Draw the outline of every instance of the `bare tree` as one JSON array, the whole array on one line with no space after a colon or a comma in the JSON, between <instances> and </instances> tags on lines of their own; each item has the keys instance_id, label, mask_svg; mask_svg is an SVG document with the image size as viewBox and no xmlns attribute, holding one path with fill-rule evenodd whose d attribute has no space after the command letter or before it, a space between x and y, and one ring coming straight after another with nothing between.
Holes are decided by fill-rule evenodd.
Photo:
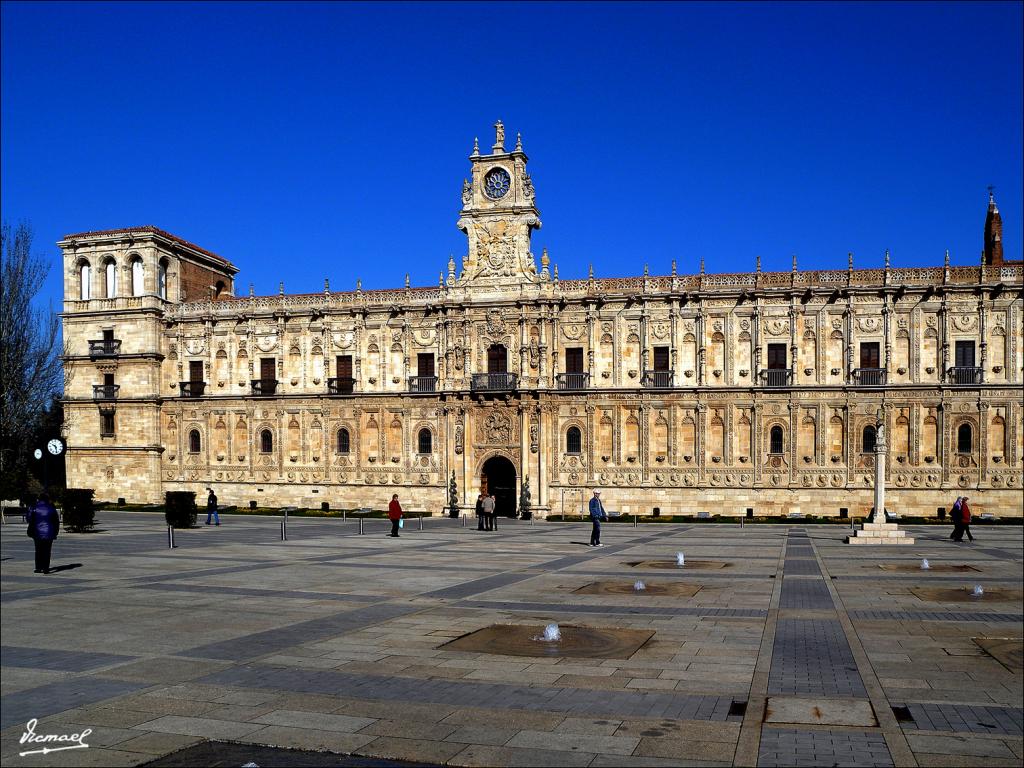
<instances>
[{"instance_id":1,"label":"bare tree","mask_svg":"<svg viewBox=\"0 0 1024 768\"><path fill-rule=\"evenodd\" d=\"M0 247L0 408L0 488L6 498L19 491L24 479L24 469L30 447L27 443L52 399L61 393L63 386L59 320L51 305L43 308L34 305L33 300L40 290L49 271L49 266L44 258L32 254L32 229L27 223L21 222L13 230L6 221L2 227L2 243Z\"/></svg>"}]
</instances>

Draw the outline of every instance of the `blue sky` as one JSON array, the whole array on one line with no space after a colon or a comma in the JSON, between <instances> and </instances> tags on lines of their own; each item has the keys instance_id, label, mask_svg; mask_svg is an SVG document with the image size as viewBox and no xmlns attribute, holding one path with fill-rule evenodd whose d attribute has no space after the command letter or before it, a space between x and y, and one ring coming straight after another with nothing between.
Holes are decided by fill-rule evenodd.
<instances>
[{"instance_id":1,"label":"blue sky","mask_svg":"<svg viewBox=\"0 0 1024 768\"><path fill-rule=\"evenodd\" d=\"M563 278L584 277L591 262L598 276L667 272L674 257L681 272L693 272L704 255L708 272L752 269L758 253L765 269L788 269L795 253L802 268L844 267L850 250L859 266L879 266L888 247L895 266L939 264L947 247L955 264L977 264L989 183L997 186L1007 258L1022 258L1022 3L686 4L163 4L7 3L2 10L2 217L32 221L39 251L58 259L54 242L67 232L154 224L225 256L240 268L238 293L254 282L258 293L319 291L328 276L333 289L400 287L407 271L414 285L434 285L450 254L463 254L466 238L454 227L473 137L489 148L496 118L523 137L544 226L534 237L534 253L546 245ZM53 269L43 297L60 299L59 269Z\"/></svg>"}]
</instances>

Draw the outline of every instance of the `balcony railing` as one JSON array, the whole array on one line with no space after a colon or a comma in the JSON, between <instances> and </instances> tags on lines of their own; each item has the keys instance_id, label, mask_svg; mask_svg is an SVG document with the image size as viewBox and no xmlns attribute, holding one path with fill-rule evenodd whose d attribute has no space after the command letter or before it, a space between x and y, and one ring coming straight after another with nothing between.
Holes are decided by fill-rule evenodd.
<instances>
[{"instance_id":1,"label":"balcony railing","mask_svg":"<svg viewBox=\"0 0 1024 768\"><path fill-rule=\"evenodd\" d=\"M351 377L342 377L340 378L328 378L328 394L333 395L353 395L355 379Z\"/></svg>"},{"instance_id":2,"label":"balcony railing","mask_svg":"<svg viewBox=\"0 0 1024 768\"><path fill-rule=\"evenodd\" d=\"M472 375L471 385L472 391L514 391L517 387L517 376L513 373L479 373Z\"/></svg>"},{"instance_id":3,"label":"balcony railing","mask_svg":"<svg viewBox=\"0 0 1024 768\"><path fill-rule=\"evenodd\" d=\"M557 390L582 390L587 389L588 385L589 373L574 372L572 373L565 373L557 374Z\"/></svg>"},{"instance_id":4,"label":"balcony railing","mask_svg":"<svg viewBox=\"0 0 1024 768\"><path fill-rule=\"evenodd\" d=\"M203 396L205 392L206 381L182 381L180 384L181 397L198 398Z\"/></svg>"},{"instance_id":5,"label":"balcony railing","mask_svg":"<svg viewBox=\"0 0 1024 768\"><path fill-rule=\"evenodd\" d=\"M88 340L89 350L90 357L110 357L120 355L121 340L115 339L101 339L99 340Z\"/></svg>"},{"instance_id":6,"label":"balcony railing","mask_svg":"<svg viewBox=\"0 0 1024 768\"><path fill-rule=\"evenodd\" d=\"M865 386L884 386L887 382L887 370L882 368L858 368L853 371L853 380L856 385Z\"/></svg>"},{"instance_id":7,"label":"balcony railing","mask_svg":"<svg viewBox=\"0 0 1024 768\"><path fill-rule=\"evenodd\" d=\"M765 369L760 372L763 387L784 387L791 385L792 371L788 369Z\"/></svg>"},{"instance_id":8,"label":"balcony railing","mask_svg":"<svg viewBox=\"0 0 1024 768\"><path fill-rule=\"evenodd\" d=\"M409 392L414 393L432 393L437 391L437 376L417 376L409 378Z\"/></svg>"},{"instance_id":9,"label":"balcony railing","mask_svg":"<svg viewBox=\"0 0 1024 768\"><path fill-rule=\"evenodd\" d=\"M647 388L660 389L667 389L673 387L673 372L665 370L644 370L642 380L642 385Z\"/></svg>"},{"instance_id":10,"label":"balcony railing","mask_svg":"<svg viewBox=\"0 0 1024 768\"><path fill-rule=\"evenodd\" d=\"M268 396L275 395L278 383L277 380L271 379L256 379L251 380L252 394L259 396Z\"/></svg>"},{"instance_id":11,"label":"balcony railing","mask_svg":"<svg viewBox=\"0 0 1024 768\"><path fill-rule=\"evenodd\" d=\"M97 401L111 401L116 400L120 385L93 385L93 398Z\"/></svg>"},{"instance_id":12,"label":"balcony railing","mask_svg":"<svg viewBox=\"0 0 1024 768\"><path fill-rule=\"evenodd\" d=\"M955 385L974 385L983 383L983 370L981 367L969 366L955 366L949 368L947 372L947 383Z\"/></svg>"}]
</instances>

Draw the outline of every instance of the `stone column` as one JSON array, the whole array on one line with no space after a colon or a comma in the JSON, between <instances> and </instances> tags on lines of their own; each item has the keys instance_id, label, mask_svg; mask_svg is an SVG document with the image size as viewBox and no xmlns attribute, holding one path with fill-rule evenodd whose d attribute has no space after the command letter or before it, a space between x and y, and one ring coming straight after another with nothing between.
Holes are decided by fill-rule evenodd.
<instances>
[{"instance_id":1,"label":"stone column","mask_svg":"<svg viewBox=\"0 0 1024 768\"><path fill-rule=\"evenodd\" d=\"M884 513L885 509L885 470L887 447L885 432L884 416L880 410L876 428L875 461L874 502L875 513L874 522L886 522Z\"/></svg>"}]
</instances>

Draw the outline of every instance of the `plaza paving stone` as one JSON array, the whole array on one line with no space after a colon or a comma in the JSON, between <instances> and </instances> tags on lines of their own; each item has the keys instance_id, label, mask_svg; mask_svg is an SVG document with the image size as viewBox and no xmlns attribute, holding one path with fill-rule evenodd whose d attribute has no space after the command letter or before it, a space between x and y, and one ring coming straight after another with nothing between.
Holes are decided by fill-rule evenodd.
<instances>
[{"instance_id":1,"label":"plaza paving stone","mask_svg":"<svg viewBox=\"0 0 1024 768\"><path fill-rule=\"evenodd\" d=\"M600 549L587 547L589 525L509 521L487 534L440 517L406 527L400 539L387 538L387 521L366 520L362 537L355 521L291 518L288 542L280 542L278 518L224 515L222 526L177 532L178 549L168 550L161 515L101 511L98 534L62 534L54 547L54 565L70 567L49 575L33 575L31 545L20 526L5 527L1 534L3 618L0 759L5 765L174 765L176 749L202 749L205 756L271 755L265 747L355 754L353 764L383 764L390 760L453 765L1020 765L1024 675L987 654L978 640L1022 637L1021 601L923 601L914 590L973 586L1010 593L1021 588L1022 530L1016 526L976 526L977 545L955 545L944 528L909 527L917 543L898 552L844 546L841 526L609 524ZM551 622L656 632L631 658L519 657L448 649L447 642L496 623L542 626ZM91 730L89 748L21 757L19 740L30 717L41 735ZM635 580L700 585L695 595L580 594L585 585ZM680 550L691 560L723 561L724 569L642 569L629 563L672 560ZM971 565L973 572L913 570L924 556L934 565ZM876 725L854 725L850 712L875 712ZM770 699L777 703L773 723L763 723Z\"/></svg>"}]
</instances>

